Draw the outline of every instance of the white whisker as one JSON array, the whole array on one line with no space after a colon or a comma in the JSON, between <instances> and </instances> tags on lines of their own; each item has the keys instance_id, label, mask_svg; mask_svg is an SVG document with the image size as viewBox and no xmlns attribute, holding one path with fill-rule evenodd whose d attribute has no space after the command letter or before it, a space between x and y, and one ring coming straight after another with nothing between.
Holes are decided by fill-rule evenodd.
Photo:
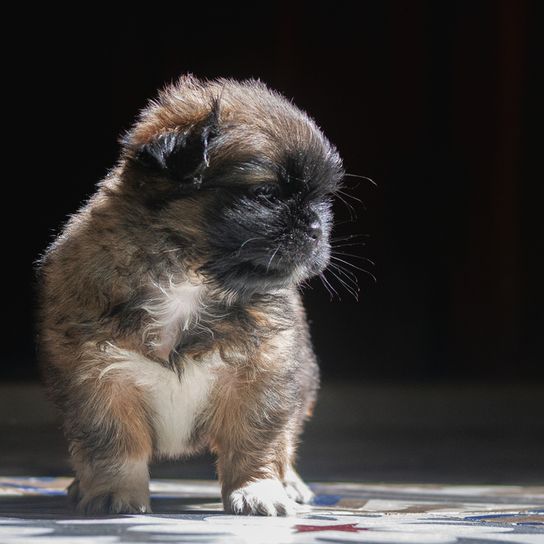
<instances>
[{"instance_id":1,"label":"white whisker","mask_svg":"<svg viewBox=\"0 0 544 544\"><path fill-rule=\"evenodd\" d=\"M374 266L375 266L375 262L368 258L350 253L336 251L332 251L333 256L334 255L341 255L358 259L363 260L369 263Z\"/></svg>"},{"instance_id":2,"label":"white whisker","mask_svg":"<svg viewBox=\"0 0 544 544\"><path fill-rule=\"evenodd\" d=\"M330 299L332 301L334 297L332 292L327 284L329 283L325 280L323 272L319 276L320 279L328 293L329 293Z\"/></svg>"},{"instance_id":3,"label":"white whisker","mask_svg":"<svg viewBox=\"0 0 544 544\"><path fill-rule=\"evenodd\" d=\"M279 243L276 249L273 253L267 265L266 270L268 272L272 262L274 258L281 246Z\"/></svg>"},{"instance_id":4,"label":"white whisker","mask_svg":"<svg viewBox=\"0 0 544 544\"><path fill-rule=\"evenodd\" d=\"M363 272L370 276L377 284L377 279L372 273L367 270L357 266L342 259L331 255L331 259L332 259L345 263L345 264Z\"/></svg>"},{"instance_id":5,"label":"white whisker","mask_svg":"<svg viewBox=\"0 0 544 544\"><path fill-rule=\"evenodd\" d=\"M366 176L348 173L344 173L344 176L347 177L351 177L356 178L363 179L371 183L372 185L377 186L377 183L371 178Z\"/></svg>"},{"instance_id":6,"label":"white whisker","mask_svg":"<svg viewBox=\"0 0 544 544\"><path fill-rule=\"evenodd\" d=\"M325 282L332 291L338 298L340 300L342 299L336 290L332 285L326 278L325 275L325 271L319 276L321 277L323 282ZM333 294L329 292L331 295L331 301L334 299Z\"/></svg>"},{"instance_id":7,"label":"white whisker","mask_svg":"<svg viewBox=\"0 0 544 544\"><path fill-rule=\"evenodd\" d=\"M344 287L348 292L349 293L358 301L358 293L333 271L329 269L329 271Z\"/></svg>"}]
</instances>

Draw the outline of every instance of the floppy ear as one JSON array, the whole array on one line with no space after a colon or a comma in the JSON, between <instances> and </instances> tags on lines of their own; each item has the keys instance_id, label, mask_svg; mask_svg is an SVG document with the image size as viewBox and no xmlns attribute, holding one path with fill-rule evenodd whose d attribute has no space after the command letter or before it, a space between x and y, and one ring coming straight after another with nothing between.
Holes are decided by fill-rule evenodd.
<instances>
[{"instance_id":1,"label":"floppy ear","mask_svg":"<svg viewBox=\"0 0 544 544\"><path fill-rule=\"evenodd\" d=\"M183 131L172 131L164 133L137 149L133 156L134 160L141 166L152 173L165 176L179 184L180 188L192 189L198 189L202 181L202 176L209 163L209 148L211 141L218 133L218 125L217 104L214 103L211 113L200 122Z\"/></svg>"}]
</instances>

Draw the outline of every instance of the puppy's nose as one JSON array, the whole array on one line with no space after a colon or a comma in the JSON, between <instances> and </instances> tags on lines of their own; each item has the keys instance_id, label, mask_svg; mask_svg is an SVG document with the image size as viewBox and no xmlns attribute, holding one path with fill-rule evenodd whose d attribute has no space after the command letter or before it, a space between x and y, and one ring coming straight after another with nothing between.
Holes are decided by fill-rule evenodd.
<instances>
[{"instance_id":1,"label":"puppy's nose","mask_svg":"<svg viewBox=\"0 0 544 544\"><path fill-rule=\"evenodd\" d=\"M308 231L308 235L312 240L317 241L321 238L323 233L322 230L321 226L319 222L313 222L309 227Z\"/></svg>"}]
</instances>

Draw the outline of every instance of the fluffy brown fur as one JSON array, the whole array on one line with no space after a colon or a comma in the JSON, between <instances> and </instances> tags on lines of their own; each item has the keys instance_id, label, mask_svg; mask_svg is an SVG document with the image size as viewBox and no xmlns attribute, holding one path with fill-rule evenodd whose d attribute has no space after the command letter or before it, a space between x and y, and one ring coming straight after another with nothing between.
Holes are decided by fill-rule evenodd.
<instances>
[{"instance_id":1,"label":"fluffy brown fur","mask_svg":"<svg viewBox=\"0 0 544 544\"><path fill-rule=\"evenodd\" d=\"M202 81L186 76L158 95L125 137L120 161L47 251L41 263L40 346L47 388L62 414L76 476L69 493L78 511L91 514L149 512L148 463L153 456L180 457L208 448L216 453L225 509L234 513L285 515L295 511L295 502L308 502L312 494L293 470L298 437L315 401L318 373L298 288L300 282L321 271L328 261L331 199L342 174L338 154L307 115L259 82Z\"/></svg>"}]
</instances>

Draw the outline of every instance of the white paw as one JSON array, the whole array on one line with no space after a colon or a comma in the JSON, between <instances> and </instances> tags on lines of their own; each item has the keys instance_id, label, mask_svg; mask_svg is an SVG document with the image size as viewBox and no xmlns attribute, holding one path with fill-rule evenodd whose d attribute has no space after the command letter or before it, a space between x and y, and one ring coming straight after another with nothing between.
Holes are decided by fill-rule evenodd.
<instances>
[{"instance_id":1,"label":"white paw","mask_svg":"<svg viewBox=\"0 0 544 544\"><path fill-rule=\"evenodd\" d=\"M264 479L249 483L244 486L229 493L225 501L225 509L227 513L247 515L288 516L295 515L297 511L297 505L287 494L281 482L275 479Z\"/></svg>"},{"instance_id":2,"label":"white paw","mask_svg":"<svg viewBox=\"0 0 544 544\"><path fill-rule=\"evenodd\" d=\"M290 499L300 504L310 504L314 497L314 494L308 486L304 482L293 468L289 468L286 472L283 484L286 492Z\"/></svg>"}]
</instances>

